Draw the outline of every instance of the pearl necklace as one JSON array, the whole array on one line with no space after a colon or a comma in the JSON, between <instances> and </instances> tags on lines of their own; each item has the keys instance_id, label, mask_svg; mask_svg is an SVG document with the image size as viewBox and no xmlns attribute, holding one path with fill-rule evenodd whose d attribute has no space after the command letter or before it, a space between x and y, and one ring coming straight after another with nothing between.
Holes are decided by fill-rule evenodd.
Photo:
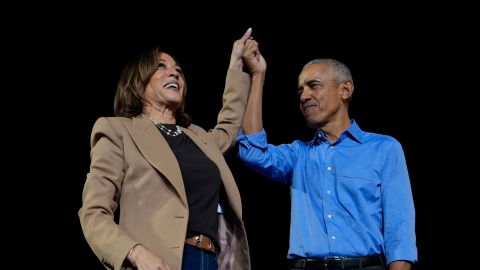
<instances>
[{"instance_id":1,"label":"pearl necklace","mask_svg":"<svg viewBox=\"0 0 480 270\"><path fill-rule=\"evenodd\" d=\"M156 126L162 131L168 135L174 137L178 136L178 135L182 134L182 131L178 125L176 125L176 130L172 130L168 128L162 124L157 122L151 118L149 118L155 125Z\"/></svg>"}]
</instances>

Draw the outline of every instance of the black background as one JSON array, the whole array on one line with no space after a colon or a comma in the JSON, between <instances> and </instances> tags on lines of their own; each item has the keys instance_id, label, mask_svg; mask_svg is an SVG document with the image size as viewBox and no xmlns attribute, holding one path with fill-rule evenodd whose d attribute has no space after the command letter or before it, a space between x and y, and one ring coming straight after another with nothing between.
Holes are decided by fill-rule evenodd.
<instances>
[{"instance_id":1,"label":"black background","mask_svg":"<svg viewBox=\"0 0 480 270\"><path fill-rule=\"evenodd\" d=\"M50 268L104 269L82 236L77 213L81 205L81 193L89 166L89 137L94 121L101 116L112 116L116 82L123 66L138 54L153 45L160 44L183 65L189 87L186 106L195 123L207 129L213 126L220 108L225 76L233 41L241 37L248 27L253 27L253 36L258 42L268 65L264 97L264 125L272 144L288 143L295 139L310 140L315 130L308 129L298 107L296 91L297 77L301 68L308 60L323 57L340 59L351 68L356 86L350 113L363 130L391 135L402 143L408 164L417 214L417 244L419 251L419 263L415 269L434 269L447 266L458 266L469 261L457 260L470 254L466 244L476 244L472 233L475 201L473 167L475 158L462 158L466 154L475 156L476 97L479 89L479 68L478 19L472 17L472 7L437 6L425 8L396 6L329 7L320 3L315 5L295 3L295 8L280 5L262 10L252 3L242 2L236 7L209 5L190 6L186 3L169 6L119 6L112 8L66 6L58 7L62 12L36 13L34 17L24 14L29 23L25 29L10 31L20 55L29 58L13 70L16 76L9 80L19 89L20 98L28 100L28 106L20 107L22 121L13 121L15 131L26 126L24 120L28 117L27 132L14 132L21 145L12 159L23 180L17 182L27 206L9 213L17 220L12 227L23 230L15 242L23 253L37 255L42 259L31 263L48 263ZM270 181L251 171L238 161L235 149L226 156L242 194L244 218L249 240L253 269L286 269L290 212L289 187ZM26 159L32 166L24 167Z\"/></svg>"}]
</instances>

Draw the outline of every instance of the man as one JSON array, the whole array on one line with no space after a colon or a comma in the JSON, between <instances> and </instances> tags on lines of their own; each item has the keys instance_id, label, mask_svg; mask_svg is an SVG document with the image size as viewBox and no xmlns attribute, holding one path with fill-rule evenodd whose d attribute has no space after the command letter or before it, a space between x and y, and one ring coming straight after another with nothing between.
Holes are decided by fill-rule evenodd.
<instances>
[{"instance_id":1,"label":"man","mask_svg":"<svg viewBox=\"0 0 480 270\"><path fill-rule=\"evenodd\" d=\"M301 110L309 127L317 129L314 137L309 143L296 140L290 144L274 145L268 144L262 121L262 96L266 65L255 41L248 40L243 57L256 57L252 80L251 91L239 138L239 157L246 165L270 179L291 185L291 222L289 251L290 269L371 269L410 269L417 259L415 228L415 211L405 157L400 143L392 137L362 131L356 122L349 117L348 108L354 89L352 76L347 66L334 59L319 59L308 62L303 68L298 78L298 92Z\"/></svg>"}]
</instances>

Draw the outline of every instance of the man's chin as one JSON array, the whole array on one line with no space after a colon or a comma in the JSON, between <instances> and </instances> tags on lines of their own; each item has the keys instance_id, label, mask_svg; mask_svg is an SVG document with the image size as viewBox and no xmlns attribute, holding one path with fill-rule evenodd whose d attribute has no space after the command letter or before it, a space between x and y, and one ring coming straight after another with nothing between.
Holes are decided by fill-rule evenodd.
<instances>
[{"instance_id":1,"label":"man's chin","mask_svg":"<svg viewBox=\"0 0 480 270\"><path fill-rule=\"evenodd\" d=\"M318 128L322 127L325 123L325 122L318 121L310 120L307 118L306 117L306 122L308 127L313 128Z\"/></svg>"},{"instance_id":2,"label":"man's chin","mask_svg":"<svg viewBox=\"0 0 480 270\"><path fill-rule=\"evenodd\" d=\"M311 128L317 128L318 126L319 125L315 122L312 122L307 120L307 126Z\"/></svg>"}]
</instances>

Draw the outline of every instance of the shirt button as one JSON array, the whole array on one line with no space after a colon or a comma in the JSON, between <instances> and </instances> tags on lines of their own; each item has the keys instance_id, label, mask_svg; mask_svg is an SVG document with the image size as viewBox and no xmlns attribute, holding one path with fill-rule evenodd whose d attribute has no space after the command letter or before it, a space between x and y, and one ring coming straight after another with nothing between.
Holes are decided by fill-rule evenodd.
<instances>
[{"instance_id":1,"label":"shirt button","mask_svg":"<svg viewBox=\"0 0 480 270\"><path fill-rule=\"evenodd\" d=\"M331 218L333 216L330 214L326 217Z\"/></svg>"},{"instance_id":2,"label":"shirt button","mask_svg":"<svg viewBox=\"0 0 480 270\"><path fill-rule=\"evenodd\" d=\"M334 236L330 237L334 240L337 238Z\"/></svg>"},{"instance_id":3,"label":"shirt button","mask_svg":"<svg viewBox=\"0 0 480 270\"><path fill-rule=\"evenodd\" d=\"M330 166L326 168L328 169L326 170L329 170L330 172L331 168Z\"/></svg>"},{"instance_id":4,"label":"shirt button","mask_svg":"<svg viewBox=\"0 0 480 270\"><path fill-rule=\"evenodd\" d=\"M329 190L327 190L327 194L330 194L332 192Z\"/></svg>"}]
</instances>

